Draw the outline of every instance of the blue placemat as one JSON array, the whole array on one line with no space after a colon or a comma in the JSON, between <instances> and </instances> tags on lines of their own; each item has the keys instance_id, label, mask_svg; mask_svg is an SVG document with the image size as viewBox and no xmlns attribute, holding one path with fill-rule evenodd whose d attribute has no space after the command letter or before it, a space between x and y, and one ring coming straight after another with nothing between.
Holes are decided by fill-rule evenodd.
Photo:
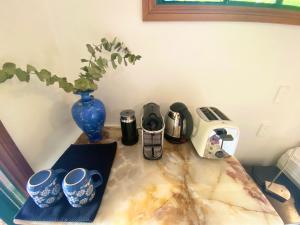
<instances>
[{"instance_id":1,"label":"blue placemat","mask_svg":"<svg viewBox=\"0 0 300 225\"><path fill-rule=\"evenodd\" d=\"M54 165L52 169L64 168L67 172L77 167L85 168L89 170L97 170L103 175L103 184L96 189L96 195L94 200L87 205L80 208L74 208L70 206L65 196L54 206L47 208L39 208L30 197L28 198L23 206L19 211L14 219L36 221L53 221L76 222L92 222L96 215L102 199L116 152L117 144L116 142L109 144L99 144L77 145L71 145L63 154Z\"/></svg>"}]
</instances>

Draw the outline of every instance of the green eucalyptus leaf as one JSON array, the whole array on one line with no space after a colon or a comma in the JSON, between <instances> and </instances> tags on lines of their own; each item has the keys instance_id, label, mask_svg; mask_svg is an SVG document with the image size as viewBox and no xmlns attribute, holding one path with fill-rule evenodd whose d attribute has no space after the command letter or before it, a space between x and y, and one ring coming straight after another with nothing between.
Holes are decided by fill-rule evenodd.
<instances>
[{"instance_id":1,"label":"green eucalyptus leaf","mask_svg":"<svg viewBox=\"0 0 300 225\"><path fill-rule=\"evenodd\" d=\"M114 61L117 59L119 64L123 63L122 62L122 58L120 54L118 53L112 53L111 56L111 60Z\"/></svg>"},{"instance_id":2,"label":"green eucalyptus leaf","mask_svg":"<svg viewBox=\"0 0 300 225\"><path fill-rule=\"evenodd\" d=\"M93 78L93 76L99 74L97 73L101 73L101 71L94 67L89 67L88 70L88 74L90 74Z\"/></svg>"},{"instance_id":3,"label":"green eucalyptus leaf","mask_svg":"<svg viewBox=\"0 0 300 225\"><path fill-rule=\"evenodd\" d=\"M59 87L62 88L68 83L66 78L64 76L63 78L59 78L58 83L59 83Z\"/></svg>"},{"instance_id":4,"label":"green eucalyptus leaf","mask_svg":"<svg viewBox=\"0 0 300 225\"><path fill-rule=\"evenodd\" d=\"M90 88L90 90L96 90L98 88L97 84L93 83L95 82L90 82L90 86L89 84Z\"/></svg>"},{"instance_id":5,"label":"green eucalyptus leaf","mask_svg":"<svg viewBox=\"0 0 300 225\"><path fill-rule=\"evenodd\" d=\"M111 56L111 60L115 60L117 58L118 54L119 53L112 53Z\"/></svg>"},{"instance_id":6,"label":"green eucalyptus leaf","mask_svg":"<svg viewBox=\"0 0 300 225\"><path fill-rule=\"evenodd\" d=\"M128 61L131 63L133 63L135 58L134 55L129 55L128 57Z\"/></svg>"},{"instance_id":7,"label":"green eucalyptus leaf","mask_svg":"<svg viewBox=\"0 0 300 225\"><path fill-rule=\"evenodd\" d=\"M9 79L13 78L14 74L10 74L6 73L7 79Z\"/></svg>"},{"instance_id":8,"label":"green eucalyptus leaf","mask_svg":"<svg viewBox=\"0 0 300 225\"><path fill-rule=\"evenodd\" d=\"M89 44L86 45L86 46L89 52L92 56L95 56L95 51L93 47Z\"/></svg>"},{"instance_id":9,"label":"green eucalyptus leaf","mask_svg":"<svg viewBox=\"0 0 300 225\"><path fill-rule=\"evenodd\" d=\"M128 48L126 46L123 51L126 53L124 54L130 54L130 52Z\"/></svg>"},{"instance_id":10,"label":"green eucalyptus leaf","mask_svg":"<svg viewBox=\"0 0 300 225\"><path fill-rule=\"evenodd\" d=\"M101 71L102 68L97 64L93 62L92 61L90 67L95 69Z\"/></svg>"},{"instance_id":11,"label":"green eucalyptus leaf","mask_svg":"<svg viewBox=\"0 0 300 225\"><path fill-rule=\"evenodd\" d=\"M121 64L122 62L122 58L120 54L117 55L118 61L118 63Z\"/></svg>"},{"instance_id":12,"label":"green eucalyptus leaf","mask_svg":"<svg viewBox=\"0 0 300 225\"><path fill-rule=\"evenodd\" d=\"M89 62L89 60L85 59L81 59L81 62Z\"/></svg>"},{"instance_id":13,"label":"green eucalyptus leaf","mask_svg":"<svg viewBox=\"0 0 300 225\"><path fill-rule=\"evenodd\" d=\"M19 68L16 69L16 75L17 77L20 81L24 81L29 82L30 78L29 74L21 69Z\"/></svg>"},{"instance_id":14,"label":"green eucalyptus leaf","mask_svg":"<svg viewBox=\"0 0 300 225\"><path fill-rule=\"evenodd\" d=\"M115 45L114 50L116 49L119 49L121 47L121 43L119 42Z\"/></svg>"},{"instance_id":15,"label":"green eucalyptus leaf","mask_svg":"<svg viewBox=\"0 0 300 225\"><path fill-rule=\"evenodd\" d=\"M115 61L118 56L118 53L112 53L111 56L111 62L114 69L118 68L117 67L117 63L116 65Z\"/></svg>"},{"instance_id":16,"label":"green eucalyptus leaf","mask_svg":"<svg viewBox=\"0 0 300 225\"><path fill-rule=\"evenodd\" d=\"M63 88L65 91L69 93L70 92L74 91L73 85L71 83L67 83L69 84L66 84L64 88Z\"/></svg>"},{"instance_id":17,"label":"green eucalyptus leaf","mask_svg":"<svg viewBox=\"0 0 300 225\"><path fill-rule=\"evenodd\" d=\"M102 44L107 43L109 41L105 38L102 38L101 40Z\"/></svg>"},{"instance_id":18,"label":"green eucalyptus leaf","mask_svg":"<svg viewBox=\"0 0 300 225\"><path fill-rule=\"evenodd\" d=\"M57 82L59 83L59 88L65 89L64 88L67 84L66 80L61 79Z\"/></svg>"},{"instance_id":19,"label":"green eucalyptus leaf","mask_svg":"<svg viewBox=\"0 0 300 225\"><path fill-rule=\"evenodd\" d=\"M88 79L84 78L80 78L76 80L75 81L75 89L82 90L86 90L86 89L88 86Z\"/></svg>"},{"instance_id":20,"label":"green eucalyptus leaf","mask_svg":"<svg viewBox=\"0 0 300 225\"><path fill-rule=\"evenodd\" d=\"M43 69L38 73L37 74L38 78L42 81L44 81L50 79L51 75L51 74L48 70L44 69Z\"/></svg>"},{"instance_id":21,"label":"green eucalyptus leaf","mask_svg":"<svg viewBox=\"0 0 300 225\"><path fill-rule=\"evenodd\" d=\"M102 58L102 61L105 68L108 67L108 60L106 58Z\"/></svg>"},{"instance_id":22,"label":"green eucalyptus leaf","mask_svg":"<svg viewBox=\"0 0 300 225\"><path fill-rule=\"evenodd\" d=\"M105 50L110 52L112 48L112 45L106 40L108 39L103 38L101 39L102 45Z\"/></svg>"},{"instance_id":23,"label":"green eucalyptus leaf","mask_svg":"<svg viewBox=\"0 0 300 225\"><path fill-rule=\"evenodd\" d=\"M56 82L59 82L60 78L56 75L53 75L53 76L46 80L46 84L47 86L52 85Z\"/></svg>"},{"instance_id":24,"label":"green eucalyptus leaf","mask_svg":"<svg viewBox=\"0 0 300 225\"><path fill-rule=\"evenodd\" d=\"M4 71L0 70L0 83L1 83L5 82L8 78L8 76Z\"/></svg>"},{"instance_id":25,"label":"green eucalyptus leaf","mask_svg":"<svg viewBox=\"0 0 300 225\"><path fill-rule=\"evenodd\" d=\"M88 72L88 67L86 66L82 67L81 70L84 70L82 71Z\"/></svg>"},{"instance_id":26,"label":"green eucalyptus leaf","mask_svg":"<svg viewBox=\"0 0 300 225\"><path fill-rule=\"evenodd\" d=\"M139 55L137 55L136 58L136 60L140 60L142 57Z\"/></svg>"},{"instance_id":27,"label":"green eucalyptus leaf","mask_svg":"<svg viewBox=\"0 0 300 225\"><path fill-rule=\"evenodd\" d=\"M115 70L117 68L117 64L113 61L111 61L112 66Z\"/></svg>"},{"instance_id":28,"label":"green eucalyptus leaf","mask_svg":"<svg viewBox=\"0 0 300 225\"><path fill-rule=\"evenodd\" d=\"M100 52L101 52L101 48L98 46L96 46L95 49Z\"/></svg>"},{"instance_id":29,"label":"green eucalyptus leaf","mask_svg":"<svg viewBox=\"0 0 300 225\"><path fill-rule=\"evenodd\" d=\"M2 69L3 71L9 75L14 75L16 71L16 65L14 63L8 62L6 63L4 63Z\"/></svg>"},{"instance_id":30,"label":"green eucalyptus leaf","mask_svg":"<svg viewBox=\"0 0 300 225\"><path fill-rule=\"evenodd\" d=\"M74 89L72 84L67 82L66 79L61 79L59 82L59 87L63 89L64 91L69 92L73 91Z\"/></svg>"},{"instance_id":31,"label":"green eucalyptus leaf","mask_svg":"<svg viewBox=\"0 0 300 225\"><path fill-rule=\"evenodd\" d=\"M108 43L103 44L103 46L105 50L110 52L111 50L111 44L107 42Z\"/></svg>"},{"instance_id":32,"label":"green eucalyptus leaf","mask_svg":"<svg viewBox=\"0 0 300 225\"><path fill-rule=\"evenodd\" d=\"M100 57L95 61L99 67L103 68L104 66L104 65L103 61L101 57Z\"/></svg>"},{"instance_id":33,"label":"green eucalyptus leaf","mask_svg":"<svg viewBox=\"0 0 300 225\"><path fill-rule=\"evenodd\" d=\"M84 77L83 75L83 78L92 79L93 79L93 76L88 72L87 71Z\"/></svg>"},{"instance_id":34,"label":"green eucalyptus leaf","mask_svg":"<svg viewBox=\"0 0 300 225\"><path fill-rule=\"evenodd\" d=\"M108 62L107 59L100 57L96 60L97 65L100 67L104 70L104 68L108 66Z\"/></svg>"},{"instance_id":35,"label":"green eucalyptus leaf","mask_svg":"<svg viewBox=\"0 0 300 225\"><path fill-rule=\"evenodd\" d=\"M95 90L97 89L97 85L95 83L88 79L82 78L78 78L80 79L75 80L75 86L74 88L78 91L82 91Z\"/></svg>"},{"instance_id":36,"label":"green eucalyptus leaf","mask_svg":"<svg viewBox=\"0 0 300 225\"><path fill-rule=\"evenodd\" d=\"M27 73L29 73L37 71L36 68L31 65L28 64L27 67Z\"/></svg>"},{"instance_id":37,"label":"green eucalyptus leaf","mask_svg":"<svg viewBox=\"0 0 300 225\"><path fill-rule=\"evenodd\" d=\"M98 79L102 77L103 70L102 72L102 70L99 66L92 62L91 65L92 66L88 68L88 72L92 77L92 79Z\"/></svg>"}]
</instances>

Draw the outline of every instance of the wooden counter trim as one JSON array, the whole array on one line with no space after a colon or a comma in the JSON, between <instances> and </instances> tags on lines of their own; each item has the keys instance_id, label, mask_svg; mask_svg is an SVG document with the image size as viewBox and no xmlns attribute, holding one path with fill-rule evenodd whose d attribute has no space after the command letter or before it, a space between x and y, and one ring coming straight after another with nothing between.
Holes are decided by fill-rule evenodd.
<instances>
[{"instance_id":1,"label":"wooden counter trim","mask_svg":"<svg viewBox=\"0 0 300 225\"><path fill-rule=\"evenodd\" d=\"M29 177L33 174L33 170L27 162L23 155L21 153L9 134L5 128L2 122L0 120L0 157L1 169L3 169L5 173L9 175L9 177L12 181L22 193L26 196L28 196L26 189L26 184Z\"/></svg>"},{"instance_id":2,"label":"wooden counter trim","mask_svg":"<svg viewBox=\"0 0 300 225\"><path fill-rule=\"evenodd\" d=\"M143 5L143 21L242 21L261 22L274 23L287 24L300 25L300 12L289 10L262 8L252 7L230 6L204 5L160 5L156 3L156 0L143 0L142 7Z\"/></svg>"}]
</instances>

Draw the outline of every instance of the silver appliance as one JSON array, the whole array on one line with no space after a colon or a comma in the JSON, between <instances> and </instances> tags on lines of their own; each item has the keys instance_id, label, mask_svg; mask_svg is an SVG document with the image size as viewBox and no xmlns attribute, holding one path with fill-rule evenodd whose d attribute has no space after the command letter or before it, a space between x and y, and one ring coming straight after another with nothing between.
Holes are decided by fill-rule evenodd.
<instances>
[{"instance_id":1,"label":"silver appliance","mask_svg":"<svg viewBox=\"0 0 300 225\"><path fill-rule=\"evenodd\" d=\"M191 114L185 104L178 102L176 102L170 106L170 108L165 118L165 139L172 143L183 143L188 141L189 140L193 130L193 120Z\"/></svg>"},{"instance_id":2,"label":"silver appliance","mask_svg":"<svg viewBox=\"0 0 300 225\"><path fill-rule=\"evenodd\" d=\"M197 110L193 118L194 122L194 128L193 133L191 139L193 145L200 156L205 158L218 159L226 157L234 154L238 143L239 135L239 129L225 114L215 107L203 107L195 109Z\"/></svg>"},{"instance_id":3,"label":"silver appliance","mask_svg":"<svg viewBox=\"0 0 300 225\"><path fill-rule=\"evenodd\" d=\"M143 106L143 113L141 121L142 127L142 138L143 154L145 159L152 160L156 160L161 158L163 153L163 140L165 124L160 112L160 106L154 103L149 103Z\"/></svg>"}]
</instances>

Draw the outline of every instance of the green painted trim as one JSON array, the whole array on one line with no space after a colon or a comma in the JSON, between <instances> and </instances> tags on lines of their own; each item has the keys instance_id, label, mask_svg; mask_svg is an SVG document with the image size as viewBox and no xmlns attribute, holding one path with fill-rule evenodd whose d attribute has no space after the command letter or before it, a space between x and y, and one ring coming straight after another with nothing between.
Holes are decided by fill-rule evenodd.
<instances>
[{"instance_id":1,"label":"green painted trim","mask_svg":"<svg viewBox=\"0 0 300 225\"><path fill-rule=\"evenodd\" d=\"M11 203L15 205L18 209L20 209L24 202L20 201L20 199L16 198L15 193L13 193L9 190L0 182L0 189L1 193L3 193L6 197L6 198L10 200Z\"/></svg>"},{"instance_id":2,"label":"green painted trim","mask_svg":"<svg viewBox=\"0 0 300 225\"><path fill-rule=\"evenodd\" d=\"M277 0L276 3L272 4L273 3L257 3L233 1L227 0L223 0L223 2L207 2L187 1L183 1L185 2L179 1L170 1L160 0L156 0L157 2L157 4L164 5L212 5L221 6L219 5L226 6L236 6L249 7L264 8L283 9L300 11L300 7L296 6L282 5L283 1L281 0Z\"/></svg>"},{"instance_id":3,"label":"green painted trim","mask_svg":"<svg viewBox=\"0 0 300 225\"><path fill-rule=\"evenodd\" d=\"M157 2L157 4L164 5L225 5L225 2L229 0L223 0L223 2L204 2L188 1L183 2L177 1L170 1L160 0L156 0Z\"/></svg>"},{"instance_id":4,"label":"green painted trim","mask_svg":"<svg viewBox=\"0 0 300 225\"><path fill-rule=\"evenodd\" d=\"M15 225L13 222L15 215L18 211L20 209L7 197L3 191L0 191L0 217L6 224L11 225Z\"/></svg>"},{"instance_id":5,"label":"green painted trim","mask_svg":"<svg viewBox=\"0 0 300 225\"><path fill-rule=\"evenodd\" d=\"M22 192L16 187L7 175L1 168L0 170L0 188L4 190L7 194L9 196L17 202L20 207L24 203L26 199Z\"/></svg>"},{"instance_id":6,"label":"green painted trim","mask_svg":"<svg viewBox=\"0 0 300 225\"><path fill-rule=\"evenodd\" d=\"M300 11L300 7L295 6L279 5L276 3L273 4L269 3L251 3L235 1L236 2L231 2L227 5L234 6L242 6L249 7L264 8L281 9L293 10Z\"/></svg>"}]
</instances>

